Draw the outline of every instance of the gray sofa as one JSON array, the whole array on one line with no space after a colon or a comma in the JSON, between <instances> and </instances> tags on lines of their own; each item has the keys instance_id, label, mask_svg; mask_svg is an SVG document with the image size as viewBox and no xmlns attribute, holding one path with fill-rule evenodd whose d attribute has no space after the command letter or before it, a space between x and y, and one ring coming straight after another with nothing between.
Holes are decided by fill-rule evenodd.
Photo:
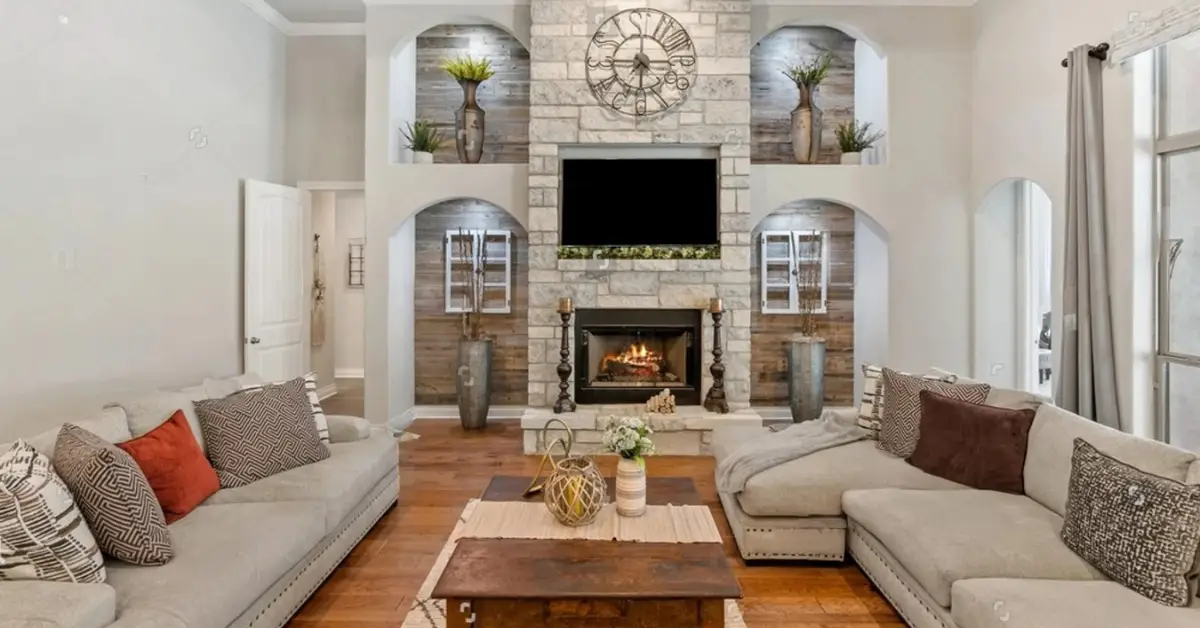
<instances>
[{"instance_id":1,"label":"gray sofa","mask_svg":"<svg viewBox=\"0 0 1200 628\"><path fill-rule=\"evenodd\" d=\"M1200 483L1200 462L1195 454L1112 430L1051 405L1039 405L1031 431L1024 470L1025 496L976 490L924 473L867 440L832 448L784 464L751 478L742 494L720 496L743 559L841 561L848 552L903 618L913 628L1195 628L1200 625L1200 600L1188 608L1166 608L1110 580L1065 546L1059 538L1065 511L1074 438L1082 437L1103 451L1148 472L1189 483ZM762 429L732 428L714 432L712 450L719 463L743 441L762 435ZM1014 391L994 391L988 403L1001 402L1023 396ZM1192 576L1200 577L1199 555Z\"/></svg>"},{"instance_id":2,"label":"gray sofa","mask_svg":"<svg viewBox=\"0 0 1200 628\"><path fill-rule=\"evenodd\" d=\"M397 499L399 482L397 443L391 435L359 418L330 415L331 456L323 461L288 471L241 488L221 490L186 517L170 526L176 557L161 567L140 567L106 559L106 584L0 582L0 628L205 628L282 627ZM254 378L244 377L210 381L183 391L159 392L119 402L82 421L71 421L113 442L121 442L152 429L185 401L227 394ZM37 449L50 453L58 427L28 439Z\"/></svg>"}]
</instances>

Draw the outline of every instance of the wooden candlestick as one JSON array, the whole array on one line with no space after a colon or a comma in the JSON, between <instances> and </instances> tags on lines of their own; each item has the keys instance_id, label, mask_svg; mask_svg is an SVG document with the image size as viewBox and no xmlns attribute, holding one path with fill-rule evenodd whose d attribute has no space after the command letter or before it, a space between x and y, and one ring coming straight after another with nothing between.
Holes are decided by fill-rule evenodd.
<instances>
[{"instance_id":1,"label":"wooden candlestick","mask_svg":"<svg viewBox=\"0 0 1200 628\"><path fill-rule=\"evenodd\" d=\"M720 335L721 321L723 314L720 310L721 304L719 299L713 299L710 305L710 311L713 321L713 346L712 353L714 360L710 368L713 379L713 383L706 396L703 407L708 411L722 414L729 413L729 408L724 389L724 377L725 367L720 360L723 354Z\"/></svg>"},{"instance_id":2,"label":"wooden candlestick","mask_svg":"<svg viewBox=\"0 0 1200 628\"><path fill-rule=\"evenodd\" d=\"M574 412L577 408L568 391L570 387L570 377L572 373L572 368L570 364L570 347L569 343L570 323L572 312L571 301L568 297L560 300L559 313L562 320L561 343L560 355L561 359L556 371L560 379L559 387L560 391L553 408L554 413Z\"/></svg>"}]
</instances>

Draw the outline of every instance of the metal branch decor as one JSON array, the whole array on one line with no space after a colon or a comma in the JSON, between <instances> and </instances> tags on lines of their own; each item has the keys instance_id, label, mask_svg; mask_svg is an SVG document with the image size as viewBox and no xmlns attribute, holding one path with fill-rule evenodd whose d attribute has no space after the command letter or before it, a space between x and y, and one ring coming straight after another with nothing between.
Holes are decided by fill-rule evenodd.
<instances>
[{"instance_id":1,"label":"metal branch decor","mask_svg":"<svg viewBox=\"0 0 1200 628\"><path fill-rule=\"evenodd\" d=\"M461 423L464 430L481 430L485 428L490 407L493 342L483 331L482 318L484 279L487 257L486 233L479 237L473 232L460 228L455 244L456 250L452 258L455 267L451 269L455 282L463 291L464 306L461 321L462 327L457 356L456 393Z\"/></svg>"}]
</instances>

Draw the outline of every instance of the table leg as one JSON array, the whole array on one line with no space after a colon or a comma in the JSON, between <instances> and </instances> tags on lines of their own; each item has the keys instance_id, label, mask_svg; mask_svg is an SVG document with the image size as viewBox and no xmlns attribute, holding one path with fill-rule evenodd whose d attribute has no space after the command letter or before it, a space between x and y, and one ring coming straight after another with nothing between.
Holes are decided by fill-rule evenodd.
<instances>
[{"instance_id":1,"label":"table leg","mask_svg":"<svg viewBox=\"0 0 1200 628\"><path fill-rule=\"evenodd\" d=\"M700 628L725 628L725 601L717 599L700 600Z\"/></svg>"}]
</instances>

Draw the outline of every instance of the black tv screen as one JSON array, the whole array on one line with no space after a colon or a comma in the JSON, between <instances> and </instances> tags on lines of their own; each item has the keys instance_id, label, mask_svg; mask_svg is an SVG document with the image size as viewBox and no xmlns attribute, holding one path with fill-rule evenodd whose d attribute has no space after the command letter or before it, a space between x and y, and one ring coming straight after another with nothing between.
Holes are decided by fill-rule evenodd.
<instances>
[{"instance_id":1,"label":"black tv screen","mask_svg":"<svg viewBox=\"0 0 1200 628\"><path fill-rule=\"evenodd\" d=\"M567 246L664 246L711 245L719 243L719 164L717 159L563 159L561 166L561 215L560 244Z\"/></svg>"}]
</instances>

